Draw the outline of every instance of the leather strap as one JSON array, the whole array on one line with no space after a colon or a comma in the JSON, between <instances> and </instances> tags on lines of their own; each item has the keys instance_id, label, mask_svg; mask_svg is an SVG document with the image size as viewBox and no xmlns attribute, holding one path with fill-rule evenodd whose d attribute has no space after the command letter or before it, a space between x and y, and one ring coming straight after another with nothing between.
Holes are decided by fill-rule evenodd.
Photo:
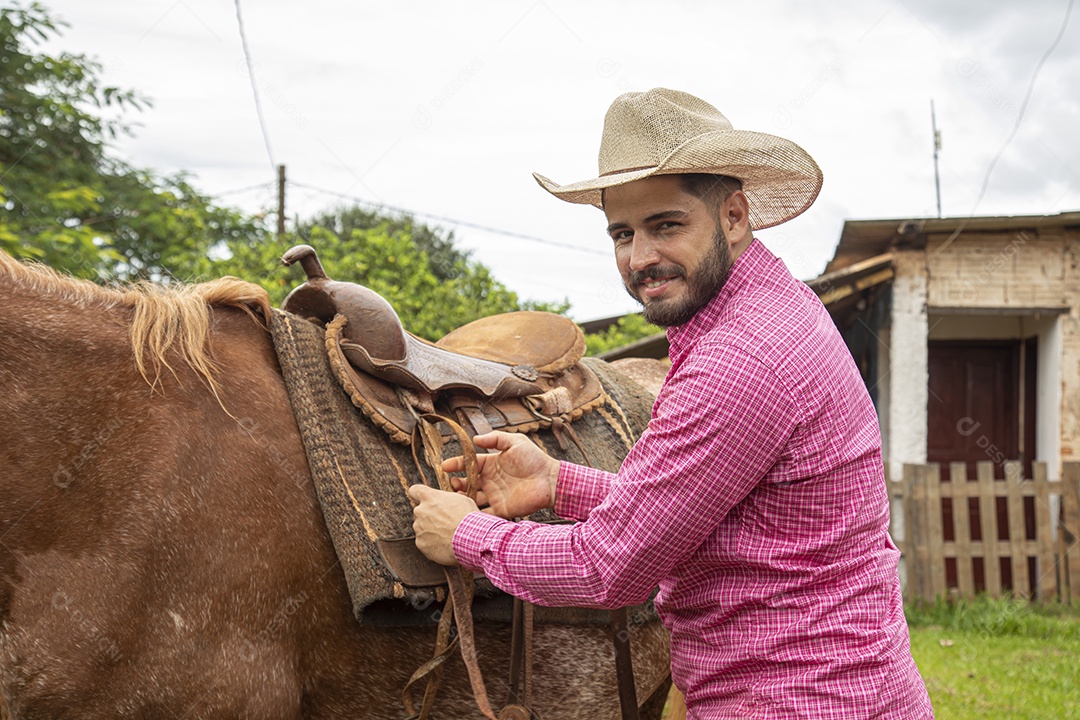
<instances>
[{"instance_id":1,"label":"leather strap","mask_svg":"<svg viewBox=\"0 0 1080 720\"><path fill-rule=\"evenodd\" d=\"M617 684L623 720L638 720L639 714L633 673L628 616L626 607L611 611L613 638L616 669Z\"/></svg>"},{"instance_id":2,"label":"leather strap","mask_svg":"<svg viewBox=\"0 0 1080 720\"><path fill-rule=\"evenodd\" d=\"M531 707L533 700L533 632L535 624L535 605L527 602L524 605L524 617L523 621L525 664L525 683L524 700L526 707Z\"/></svg>"},{"instance_id":3,"label":"leather strap","mask_svg":"<svg viewBox=\"0 0 1080 720\"><path fill-rule=\"evenodd\" d=\"M532 659L533 631L535 623L535 605L515 597L513 603L513 612L511 646L511 661L508 693L506 703L507 707L516 706L523 707L528 718L528 709L532 706L533 672Z\"/></svg>"},{"instance_id":4,"label":"leather strap","mask_svg":"<svg viewBox=\"0 0 1080 720\"><path fill-rule=\"evenodd\" d=\"M514 596L511 629L510 666L508 682L508 691L505 704L509 705L521 702L522 698L519 693L519 687L523 670L524 660L523 601L519 598Z\"/></svg>"},{"instance_id":5,"label":"leather strap","mask_svg":"<svg viewBox=\"0 0 1080 720\"><path fill-rule=\"evenodd\" d=\"M416 671L406 687L403 699L407 712L413 713L409 691L418 673L430 675L419 720L425 720L438 688L442 664L445 660L446 648L440 648L440 640L443 636L443 620L451 615L456 621L461 654L467 670L476 703L482 714L490 720L498 720L491 707L477 657L471 608L474 588L472 575L462 568L444 568L449 594L440 623L440 630L434 658ZM437 425L444 422L458 438L464 460L468 496L475 501L479 486L479 469L475 448L465 430L456 422L449 418L434 414L419 415L414 434L419 433L429 465L435 474L442 491L455 492L449 478L442 468L442 437ZM415 454L418 443L413 442L414 460L418 460Z\"/></svg>"},{"instance_id":6,"label":"leather strap","mask_svg":"<svg viewBox=\"0 0 1080 720\"><path fill-rule=\"evenodd\" d=\"M420 720L426 720L430 712L441 681L444 662L452 655L458 644L458 638L449 641L450 632L453 625L453 603L449 598L439 619L435 653L434 657L419 667L410 678L403 690L402 701L409 718ZM424 678L428 679L420 712L416 712L412 700L412 686Z\"/></svg>"},{"instance_id":7,"label":"leather strap","mask_svg":"<svg viewBox=\"0 0 1080 720\"><path fill-rule=\"evenodd\" d=\"M457 608L456 619L461 650L477 705L483 715L490 720L497 720L490 704L478 662L476 651L471 606L473 591L473 580L471 574L459 568L447 568L446 573L450 591L450 597Z\"/></svg>"},{"instance_id":8,"label":"leather strap","mask_svg":"<svg viewBox=\"0 0 1080 720\"><path fill-rule=\"evenodd\" d=\"M403 703L410 716L422 720L428 717L441 679L443 664L452 652L455 645L459 645L477 705L484 717L490 720L528 720L531 716L533 680L532 671L532 649L534 618L534 605L514 598L509 687L507 701L497 717L492 710L477 658L471 606L474 588L471 574L459 568L444 568L449 594L439 625L435 656L415 671L403 691ZM448 475L442 469L443 439L437 425L444 422L457 438L464 460L468 496L475 500L479 487L479 465L471 438L462 426L450 418L432 413L418 414L412 444L414 462L420 465L417 448L422 443L428 466L435 472L441 490L454 491ZM627 608L620 608L610 612L617 680L622 720L640 720L634 680ZM429 678L419 715L414 712L411 696L412 686L425 677ZM483 417L482 413L470 413L459 407L458 415L465 424L473 425L474 433L491 431L486 422L477 422L477 416ZM588 456L574 431L567 425L562 427L585 456L588 463ZM458 634L453 642L448 642L450 619L456 620ZM523 692L517 691L524 679Z\"/></svg>"}]
</instances>

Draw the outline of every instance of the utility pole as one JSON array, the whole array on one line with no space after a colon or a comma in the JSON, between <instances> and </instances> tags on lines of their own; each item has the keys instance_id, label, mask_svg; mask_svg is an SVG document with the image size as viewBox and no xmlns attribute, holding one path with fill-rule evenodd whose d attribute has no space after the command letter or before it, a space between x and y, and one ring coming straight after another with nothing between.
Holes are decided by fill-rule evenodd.
<instances>
[{"instance_id":1,"label":"utility pole","mask_svg":"<svg viewBox=\"0 0 1080 720\"><path fill-rule=\"evenodd\" d=\"M930 100L934 149L933 157L934 161L934 168L938 218L942 218L940 182L938 160L938 155L941 148L941 135L936 126L936 119L933 99Z\"/></svg>"},{"instance_id":2,"label":"utility pole","mask_svg":"<svg viewBox=\"0 0 1080 720\"><path fill-rule=\"evenodd\" d=\"M280 241L285 233L285 165L278 165L278 240ZM937 215L941 216L941 199L936 204L940 206L937 210ZM938 156L935 153L934 158Z\"/></svg>"}]
</instances>

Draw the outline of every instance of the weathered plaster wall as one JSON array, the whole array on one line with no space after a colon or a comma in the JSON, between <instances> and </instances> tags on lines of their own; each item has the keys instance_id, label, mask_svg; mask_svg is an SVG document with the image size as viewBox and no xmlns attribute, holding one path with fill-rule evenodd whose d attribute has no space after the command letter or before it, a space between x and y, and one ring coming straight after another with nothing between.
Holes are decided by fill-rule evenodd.
<instances>
[{"instance_id":1,"label":"weathered plaster wall","mask_svg":"<svg viewBox=\"0 0 1080 720\"><path fill-rule=\"evenodd\" d=\"M1071 298L1075 303L1077 290L1075 272L1070 277L1066 274L1068 246L1077 242L1074 232L1071 244L1060 229L1044 232L1032 230L996 233L966 233L943 249L944 237L931 237L926 252L929 280L927 300L932 307L1056 307L1068 305Z\"/></svg>"},{"instance_id":2,"label":"weathered plaster wall","mask_svg":"<svg viewBox=\"0 0 1080 720\"><path fill-rule=\"evenodd\" d=\"M1039 351L1037 373L1036 405L1037 409L1036 436L1036 460L1047 462L1048 478L1061 479L1062 442L1065 432L1062 422L1062 410L1065 404L1064 378L1061 371L1067 366L1062 349L1062 319L1056 317L1043 320L1038 334ZM1077 356L1074 352L1072 365L1075 373ZM1072 403L1072 411L1075 416L1075 403ZM1073 439L1077 437L1073 431Z\"/></svg>"},{"instance_id":3,"label":"weathered plaster wall","mask_svg":"<svg viewBox=\"0 0 1080 720\"><path fill-rule=\"evenodd\" d=\"M877 335L878 347L878 375L876 379L878 398L877 404L879 427L882 444L882 458L886 460L890 457L890 426L891 388L889 379L891 375L891 359L890 355L891 341L891 327L881 327Z\"/></svg>"},{"instance_id":4,"label":"weathered plaster wall","mask_svg":"<svg viewBox=\"0 0 1080 720\"><path fill-rule=\"evenodd\" d=\"M928 366L927 347L928 328L927 317L927 277L924 253L915 251L899 252L894 261L893 310L889 340L888 409L888 459L890 476L894 479L901 479L903 463L926 463L927 437Z\"/></svg>"}]
</instances>

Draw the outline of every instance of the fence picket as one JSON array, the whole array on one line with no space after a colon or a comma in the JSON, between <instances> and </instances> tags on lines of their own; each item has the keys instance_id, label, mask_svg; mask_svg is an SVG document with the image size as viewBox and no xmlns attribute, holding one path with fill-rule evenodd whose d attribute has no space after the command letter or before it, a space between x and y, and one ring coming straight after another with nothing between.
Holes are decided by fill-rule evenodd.
<instances>
[{"instance_id":1,"label":"fence picket","mask_svg":"<svg viewBox=\"0 0 1080 720\"><path fill-rule=\"evenodd\" d=\"M979 462L976 466L979 485L979 499L983 562L986 591L991 598L1001 597L1001 584L996 515L996 498L993 463L989 462Z\"/></svg>"},{"instance_id":2,"label":"fence picket","mask_svg":"<svg viewBox=\"0 0 1080 720\"><path fill-rule=\"evenodd\" d=\"M952 501L955 535L955 550L958 590L962 597L974 597L975 591L972 557L972 542L968 493L967 465L963 462L950 463L950 479L952 487Z\"/></svg>"},{"instance_id":3,"label":"fence picket","mask_svg":"<svg viewBox=\"0 0 1080 720\"><path fill-rule=\"evenodd\" d=\"M1037 553L1036 570L1038 577L1036 585L1039 600L1045 602L1058 598L1057 583L1057 570L1054 555L1049 483L1047 477L1047 468L1045 463L1034 463L1033 467L1035 498L1036 539Z\"/></svg>"},{"instance_id":4,"label":"fence picket","mask_svg":"<svg viewBox=\"0 0 1080 720\"><path fill-rule=\"evenodd\" d=\"M1010 561L1012 580L1012 592L1015 597L1029 597L1030 590L1028 566L1026 530L1024 521L1023 490L1022 486L1023 478L1022 465L1018 462L1006 462L1005 467L1005 477Z\"/></svg>"},{"instance_id":5,"label":"fence picket","mask_svg":"<svg viewBox=\"0 0 1080 720\"><path fill-rule=\"evenodd\" d=\"M925 497L925 488L919 480L918 465L904 465L903 471L905 535L904 552L908 591L911 595L917 597L925 597L929 596L928 587L924 581L928 569L925 543L923 537Z\"/></svg>"},{"instance_id":6,"label":"fence picket","mask_svg":"<svg viewBox=\"0 0 1080 720\"><path fill-rule=\"evenodd\" d=\"M1080 463L1063 463L1063 476L1062 501L1065 531L1061 534L1064 541L1064 561L1067 571L1070 602L1080 602Z\"/></svg>"},{"instance_id":7,"label":"fence picket","mask_svg":"<svg viewBox=\"0 0 1080 720\"><path fill-rule=\"evenodd\" d=\"M947 590L946 581L941 493L940 468L938 464L934 463L920 467L921 476L926 494L926 538L928 547L929 577L928 589L931 597L944 596Z\"/></svg>"}]
</instances>

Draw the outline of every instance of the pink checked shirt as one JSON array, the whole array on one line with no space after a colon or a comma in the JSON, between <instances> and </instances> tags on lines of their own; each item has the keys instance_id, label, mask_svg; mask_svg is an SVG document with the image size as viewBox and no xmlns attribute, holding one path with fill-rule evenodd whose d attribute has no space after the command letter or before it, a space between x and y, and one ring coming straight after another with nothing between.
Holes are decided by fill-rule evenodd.
<instances>
[{"instance_id":1,"label":"pink checked shirt","mask_svg":"<svg viewBox=\"0 0 1080 720\"><path fill-rule=\"evenodd\" d=\"M457 559L508 592L543 605L616 607L642 602L658 584L656 606L671 635L673 680L686 696L690 718L782 719L932 718L925 686L912 659L897 572L898 552L888 534L889 513L876 413L848 350L818 298L756 239L737 260L722 291L687 324L669 330L672 366L656 401L649 426L615 475L563 462L559 473L555 511L562 517L583 521L572 525L518 524L475 512L465 518L452 540Z\"/></svg>"}]
</instances>

